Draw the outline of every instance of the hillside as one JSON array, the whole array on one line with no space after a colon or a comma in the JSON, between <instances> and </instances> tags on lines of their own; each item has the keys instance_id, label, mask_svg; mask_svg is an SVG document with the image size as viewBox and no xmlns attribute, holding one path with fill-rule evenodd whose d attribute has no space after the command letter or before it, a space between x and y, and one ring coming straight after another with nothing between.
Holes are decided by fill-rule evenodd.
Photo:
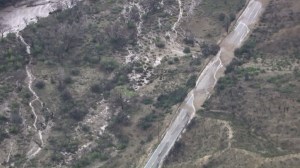
<instances>
[{"instance_id":1,"label":"hillside","mask_svg":"<svg viewBox=\"0 0 300 168\"><path fill-rule=\"evenodd\" d=\"M218 82L215 92L205 104L202 110L199 110L196 118L178 143L167 161L166 167L243 167L256 168L283 167L295 168L299 166L299 123L298 119L299 111L299 61L299 10L300 4L297 0L283 1L270 0L261 20L247 42L239 49L235 51L235 57L233 61L227 68L225 76Z\"/></svg>"},{"instance_id":2,"label":"hillside","mask_svg":"<svg viewBox=\"0 0 300 168\"><path fill-rule=\"evenodd\" d=\"M218 52L217 41L227 32L228 26L246 2L242 0L226 1L217 0L213 2L208 0L196 1L164 0L160 2L151 0L131 1L91 1L81 1L73 8L52 12L50 16L45 18L38 18L38 23L29 23L26 29L17 34L8 34L6 38L1 39L1 95L0 115L1 121L1 145L0 159L3 167L55 167L59 166L68 167L141 167L147 158L150 151L158 141L174 116L178 106L183 100L190 89L193 88L198 75L210 59Z\"/></svg>"},{"instance_id":3,"label":"hillside","mask_svg":"<svg viewBox=\"0 0 300 168\"><path fill-rule=\"evenodd\" d=\"M46 18L36 17L37 23L26 21L27 28L17 33L11 33L0 39L0 149L0 167L18 167L127 168L143 167L150 154L160 141L177 114L178 109L191 89L195 87L198 76L220 49L219 42L229 33L248 1L243 0L105 0L82 0L71 8L59 7ZM216 86L214 92L199 111L175 146L166 161L164 167L247 167L251 168L286 167L297 167L299 163L299 132L300 80L299 59L300 3L296 0L263 0L266 6L261 20L243 46L235 51L235 57ZM0 33L6 32L7 25L3 26L0 19ZM4 1L0 1L0 9Z\"/></svg>"}]
</instances>

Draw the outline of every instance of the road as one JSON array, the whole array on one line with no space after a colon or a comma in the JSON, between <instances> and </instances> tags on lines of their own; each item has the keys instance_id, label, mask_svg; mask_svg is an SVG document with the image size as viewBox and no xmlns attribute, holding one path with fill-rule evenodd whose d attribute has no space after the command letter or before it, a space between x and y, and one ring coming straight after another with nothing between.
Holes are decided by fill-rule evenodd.
<instances>
[{"instance_id":1,"label":"road","mask_svg":"<svg viewBox=\"0 0 300 168\"><path fill-rule=\"evenodd\" d=\"M255 24L258 18L258 17L262 10L262 5L258 0L254 1L252 0L239 18L235 27L233 31L225 38L224 42L230 43L231 44L236 48L240 46L250 32L249 26Z\"/></svg>"},{"instance_id":2,"label":"road","mask_svg":"<svg viewBox=\"0 0 300 168\"><path fill-rule=\"evenodd\" d=\"M220 44L221 48L219 52L210 62L203 71L197 81L196 86L188 95L180 108L177 116L170 126L167 130L163 138L160 143L155 150L151 155L144 168L158 168L162 166L164 160L172 148L186 126L191 120L194 116L197 109L202 106L205 101L210 95L218 79L224 70L224 66L222 61L227 59L232 60L233 50L241 46L248 36L253 25L258 21L259 17L262 12L262 3L258 0L251 0L241 15L238 19L236 24L232 32L227 35Z\"/></svg>"}]
</instances>

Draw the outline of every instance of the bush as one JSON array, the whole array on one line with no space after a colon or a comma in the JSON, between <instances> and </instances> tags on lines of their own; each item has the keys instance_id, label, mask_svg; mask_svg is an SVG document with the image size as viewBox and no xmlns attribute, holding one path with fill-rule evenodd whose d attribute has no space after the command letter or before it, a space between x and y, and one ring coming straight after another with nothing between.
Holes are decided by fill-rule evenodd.
<instances>
[{"instance_id":1,"label":"bush","mask_svg":"<svg viewBox=\"0 0 300 168\"><path fill-rule=\"evenodd\" d=\"M183 40L184 43L188 45L192 45L193 46L195 42L194 37L192 36L188 37L185 37Z\"/></svg>"},{"instance_id":2,"label":"bush","mask_svg":"<svg viewBox=\"0 0 300 168\"><path fill-rule=\"evenodd\" d=\"M165 42L160 39L161 38L156 38L155 43L156 47L161 48L165 48Z\"/></svg>"},{"instance_id":3,"label":"bush","mask_svg":"<svg viewBox=\"0 0 300 168\"><path fill-rule=\"evenodd\" d=\"M132 21L128 21L127 26L128 29L135 29L136 27L135 23Z\"/></svg>"},{"instance_id":4,"label":"bush","mask_svg":"<svg viewBox=\"0 0 300 168\"><path fill-rule=\"evenodd\" d=\"M197 75L194 75L190 76L190 77L187 82L186 84L187 88L194 88L196 84L197 79Z\"/></svg>"},{"instance_id":5,"label":"bush","mask_svg":"<svg viewBox=\"0 0 300 168\"><path fill-rule=\"evenodd\" d=\"M41 80L39 80L35 83L35 87L38 89L43 89L45 86L45 82Z\"/></svg>"},{"instance_id":6,"label":"bush","mask_svg":"<svg viewBox=\"0 0 300 168\"><path fill-rule=\"evenodd\" d=\"M11 123L18 124L22 124L22 120L23 121L21 116L20 115L18 111L14 111L10 113L10 119Z\"/></svg>"},{"instance_id":7,"label":"bush","mask_svg":"<svg viewBox=\"0 0 300 168\"><path fill-rule=\"evenodd\" d=\"M181 87L179 88L178 88L173 91L166 94L164 94L160 95L157 99L157 102L155 103L155 107L162 108L169 108L178 103L182 102L184 99L187 93L187 88Z\"/></svg>"},{"instance_id":8,"label":"bush","mask_svg":"<svg viewBox=\"0 0 300 168\"><path fill-rule=\"evenodd\" d=\"M219 52L220 48L217 44L207 43L203 43L201 46L202 53L204 57L207 57L211 55L215 55Z\"/></svg>"},{"instance_id":9,"label":"bush","mask_svg":"<svg viewBox=\"0 0 300 168\"><path fill-rule=\"evenodd\" d=\"M19 133L20 131L20 129L18 128L19 127L13 126L9 128L9 133L11 134L15 134L15 135Z\"/></svg>"},{"instance_id":10,"label":"bush","mask_svg":"<svg viewBox=\"0 0 300 168\"><path fill-rule=\"evenodd\" d=\"M175 57L174 60L175 63L179 63L180 61L178 57Z\"/></svg>"},{"instance_id":11,"label":"bush","mask_svg":"<svg viewBox=\"0 0 300 168\"><path fill-rule=\"evenodd\" d=\"M113 118L113 122L119 124L117 125L128 126L131 124L129 118L128 119L128 114L124 113L125 112L121 112Z\"/></svg>"},{"instance_id":12,"label":"bush","mask_svg":"<svg viewBox=\"0 0 300 168\"><path fill-rule=\"evenodd\" d=\"M6 130L4 128L0 127L0 141L1 143L4 139L9 138L9 134L7 134Z\"/></svg>"},{"instance_id":13,"label":"bush","mask_svg":"<svg viewBox=\"0 0 300 168\"><path fill-rule=\"evenodd\" d=\"M222 21L222 23L225 19L226 15L224 13L220 13L218 17L219 21Z\"/></svg>"},{"instance_id":14,"label":"bush","mask_svg":"<svg viewBox=\"0 0 300 168\"><path fill-rule=\"evenodd\" d=\"M124 67L119 70L118 71L114 77L112 81L112 82L114 86L128 84L130 82L128 77L128 73L129 73L133 70L131 69L132 68L128 69L125 67Z\"/></svg>"},{"instance_id":15,"label":"bush","mask_svg":"<svg viewBox=\"0 0 300 168\"><path fill-rule=\"evenodd\" d=\"M72 110L71 110L69 114L71 118L77 121L81 121L85 116L87 114L87 110L83 109L76 108Z\"/></svg>"},{"instance_id":16,"label":"bush","mask_svg":"<svg viewBox=\"0 0 300 168\"><path fill-rule=\"evenodd\" d=\"M152 124L158 117L155 113L151 113L146 116L140 119L139 124L138 122L138 127L142 129L142 130L146 130L152 126Z\"/></svg>"},{"instance_id":17,"label":"bush","mask_svg":"<svg viewBox=\"0 0 300 168\"><path fill-rule=\"evenodd\" d=\"M71 75L74 76L78 76L80 74L80 70L78 69L72 69L71 71Z\"/></svg>"},{"instance_id":18,"label":"bush","mask_svg":"<svg viewBox=\"0 0 300 168\"><path fill-rule=\"evenodd\" d=\"M111 72L118 68L119 66L119 64L114 60L110 58L105 58L101 60L100 67L101 69L107 71L107 72Z\"/></svg>"},{"instance_id":19,"label":"bush","mask_svg":"<svg viewBox=\"0 0 300 168\"><path fill-rule=\"evenodd\" d=\"M238 66L242 65L242 62L239 60L235 58L231 61L231 63L226 67L225 74L227 74L233 72L236 68Z\"/></svg>"},{"instance_id":20,"label":"bush","mask_svg":"<svg viewBox=\"0 0 300 168\"><path fill-rule=\"evenodd\" d=\"M65 84L69 84L73 83L73 81L71 77L69 76L68 76L64 78L64 82Z\"/></svg>"},{"instance_id":21,"label":"bush","mask_svg":"<svg viewBox=\"0 0 300 168\"><path fill-rule=\"evenodd\" d=\"M54 136L50 137L48 141L51 146L53 147L54 151L60 151L73 153L77 151L78 149L78 141L77 141L73 138L69 137L71 136L67 134L69 133L64 133L66 134Z\"/></svg>"},{"instance_id":22,"label":"bush","mask_svg":"<svg viewBox=\"0 0 300 168\"><path fill-rule=\"evenodd\" d=\"M62 161L64 158L64 156L59 152L55 151L51 156L51 161L56 162Z\"/></svg>"},{"instance_id":23,"label":"bush","mask_svg":"<svg viewBox=\"0 0 300 168\"><path fill-rule=\"evenodd\" d=\"M10 84L10 87L9 85L5 85L1 86L0 84L0 103L4 101L8 97L9 93L13 91L13 89Z\"/></svg>"},{"instance_id":24,"label":"bush","mask_svg":"<svg viewBox=\"0 0 300 168\"><path fill-rule=\"evenodd\" d=\"M143 104L148 105L153 103L153 102L152 98L144 98L142 101Z\"/></svg>"},{"instance_id":25,"label":"bush","mask_svg":"<svg viewBox=\"0 0 300 168\"><path fill-rule=\"evenodd\" d=\"M236 49L234 52L235 56L242 59L248 60L255 55L254 51L255 53L254 49L256 45L256 41L252 40L247 40L249 41L246 41L244 45L240 48Z\"/></svg>"},{"instance_id":26,"label":"bush","mask_svg":"<svg viewBox=\"0 0 300 168\"><path fill-rule=\"evenodd\" d=\"M9 119L4 116L0 114L0 125L3 124L8 121L8 120Z\"/></svg>"},{"instance_id":27,"label":"bush","mask_svg":"<svg viewBox=\"0 0 300 168\"><path fill-rule=\"evenodd\" d=\"M90 88L91 92L96 93L101 93L102 91L102 87L98 84L92 84Z\"/></svg>"},{"instance_id":28,"label":"bush","mask_svg":"<svg viewBox=\"0 0 300 168\"><path fill-rule=\"evenodd\" d=\"M136 73L142 73L144 70L142 66L137 67L133 68L135 69Z\"/></svg>"},{"instance_id":29,"label":"bush","mask_svg":"<svg viewBox=\"0 0 300 168\"><path fill-rule=\"evenodd\" d=\"M68 90L64 90L61 94L60 96L63 102L64 101L68 101L72 100L72 96L70 92Z\"/></svg>"},{"instance_id":30,"label":"bush","mask_svg":"<svg viewBox=\"0 0 300 168\"><path fill-rule=\"evenodd\" d=\"M233 76L226 76L221 78L220 78L218 82L217 87L216 86L217 91L221 91L228 87L230 87L234 86L237 82L237 78Z\"/></svg>"},{"instance_id":31,"label":"bush","mask_svg":"<svg viewBox=\"0 0 300 168\"><path fill-rule=\"evenodd\" d=\"M236 19L236 15L234 13L230 13L229 18L230 18L230 22L232 22Z\"/></svg>"},{"instance_id":32,"label":"bush","mask_svg":"<svg viewBox=\"0 0 300 168\"><path fill-rule=\"evenodd\" d=\"M190 53L191 51L189 47L185 47L183 51L185 53Z\"/></svg>"},{"instance_id":33,"label":"bush","mask_svg":"<svg viewBox=\"0 0 300 168\"><path fill-rule=\"evenodd\" d=\"M201 65L201 59L199 58L194 58L196 59L192 59L190 63L191 66L197 65L195 66L200 65Z\"/></svg>"},{"instance_id":34,"label":"bush","mask_svg":"<svg viewBox=\"0 0 300 168\"><path fill-rule=\"evenodd\" d=\"M174 63L173 60L168 60L168 64L171 65L175 64Z\"/></svg>"}]
</instances>

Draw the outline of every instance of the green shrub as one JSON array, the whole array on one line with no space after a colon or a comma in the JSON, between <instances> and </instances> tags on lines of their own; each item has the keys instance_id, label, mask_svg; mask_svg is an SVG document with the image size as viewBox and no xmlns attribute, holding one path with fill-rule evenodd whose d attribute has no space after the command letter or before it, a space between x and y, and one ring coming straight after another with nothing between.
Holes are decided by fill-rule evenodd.
<instances>
[{"instance_id":1,"label":"green shrub","mask_svg":"<svg viewBox=\"0 0 300 168\"><path fill-rule=\"evenodd\" d=\"M173 91L166 94L163 94L158 97L156 103L155 102L155 107L162 108L169 108L178 103L182 102L184 99L187 93L187 88L181 87L179 87Z\"/></svg>"},{"instance_id":2,"label":"green shrub","mask_svg":"<svg viewBox=\"0 0 300 168\"><path fill-rule=\"evenodd\" d=\"M134 68L137 73L142 73L144 70L142 66L138 66L140 67L136 67Z\"/></svg>"},{"instance_id":3,"label":"green shrub","mask_svg":"<svg viewBox=\"0 0 300 168\"><path fill-rule=\"evenodd\" d=\"M127 26L128 29L135 29L136 27L135 23L132 21L128 21Z\"/></svg>"},{"instance_id":4,"label":"green shrub","mask_svg":"<svg viewBox=\"0 0 300 168\"><path fill-rule=\"evenodd\" d=\"M217 91L221 91L225 89L226 88L234 86L237 82L237 81L236 77L232 76L226 76L219 79L216 89L217 87Z\"/></svg>"},{"instance_id":5,"label":"green shrub","mask_svg":"<svg viewBox=\"0 0 300 168\"><path fill-rule=\"evenodd\" d=\"M183 40L183 42L187 45L192 45L193 46L195 42L194 37L192 36L190 37L185 37Z\"/></svg>"},{"instance_id":6,"label":"green shrub","mask_svg":"<svg viewBox=\"0 0 300 168\"><path fill-rule=\"evenodd\" d=\"M185 53L190 53L191 51L189 47L185 47L183 51Z\"/></svg>"},{"instance_id":7,"label":"green shrub","mask_svg":"<svg viewBox=\"0 0 300 168\"><path fill-rule=\"evenodd\" d=\"M85 116L87 114L87 110L83 108L76 108L72 110L71 110L69 114L71 118L77 121L81 121Z\"/></svg>"},{"instance_id":8,"label":"green shrub","mask_svg":"<svg viewBox=\"0 0 300 168\"><path fill-rule=\"evenodd\" d=\"M60 96L63 102L64 101L68 101L72 100L72 96L70 92L68 90L64 90L61 94Z\"/></svg>"},{"instance_id":9,"label":"green shrub","mask_svg":"<svg viewBox=\"0 0 300 168\"><path fill-rule=\"evenodd\" d=\"M125 126L129 126L130 125L130 121L128 117L128 114L127 114L123 112L119 113L118 115L114 116L113 121L113 123L117 123L117 124Z\"/></svg>"},{"instance_id":10,"label":"green shrub","mask_svg":"<svg viewBox=\"0 0 300 168\"><path fill-rule=\"evenodd\" d=\"M0 103L8 97L9 93L11 93L13 90L12 86L5 85L1 86L0 84Z\"/></svg>"},{"instance_id":11,"label":"green shrub","mask_svg":"<svg viewBox=\"0 0 300 168\"><path fill-rule=\"evenodd\" d=\"M23 121L22 118L19 113L16 109L12 109L14 110L10 113L10 119L11 123L18 125L23 123L21 122Z\"/></svg>"},{"instance_id":12,"label":"green shrub","mask_svg":"<svg viewBox=\"0 0 300 168\"><path fill-rule=\"evenodd\" d=\"M147 98L147 97L143 99L142 102L143 104L148 105L152 104L153 102L152 98Z\"/></svg>"},{"instance_id":13,"label":"green shrub","mask_svg":"<svg viewBox=\"0 0 300 168\"><path fill-rule=\"evenodd\" d=\"M202 53L204 57L207 57L211 55L215 55L219 52L220 48L217 44L209 43L203 43L201 46Z\"/></svg>"},{"instance_id":14,"label":"green shrub","mask_svg":"<svg viewBox=\"0 0 300 168\"><path fill-rule=\"evenodd\" d=\"M20 130L18 127L14 126L13 126L9 128L9 133L12 134L17 134L21 131Z\"/></svg>"},{"instance_id":15,"label":"green shrub","mask_svg":"<svg viewBox=\"0 0 300 168\"><path fill-rule=\"evenodd\" d=\"M230 22L233 22L236 18L236 17L235 13L230 13L229 18L230 18Z\"/></svg>"},{"instance_id":16,"label":"green shrub","mask_svg":"<svg viewBox=\"0 0 300 168\"><path fill-rule=\"evenodd\" d=\"M80 74L80 70L78 69L72 69L70 74L73 76L78 76Z\"/></svg>"},{"instance_id":17,"label":"green shrub","mask_svg":"<svg viewBox=\"0 0 300 168\"><path fill-rule=\"evenodd\" d=\"M234 58L228 66L226 67L225 74L231 73L231 72L235 71L236 67L243 65L242 64L242 62L238 59Z\"/></svg>"},{"instance_id":18,"label":"green shrub","mask_svg":"<svg viewBox=\"0 0 300 168\"><path fill-rule=\"evenodd\" d=\"M155 43L156 47L161 48L165 48L165 42L163 41L158 37L157 39L156 37Z\"/></svg>"},{"instance_id":19,"label":"green shrub","mask_svg":"<svg viewBox=\"0 0 300 168\"><path fill-rule=\"evenodd\" d=\"M224 13L220 13L218 16L219 21L222 21L222 23L225 19L226 15Z\"/></svg>"},{"instance_id":20,"label":"green shrub","mask_svg":"<svg viewBox=\"0 0 300 168\"><path fill-rule=\"evenodd\" d=\"M197 79L197 75L194 75L190 76L186 84L187 88L194 88L196 84Z\"/></svg>"},{"instance_id":21,"label":"green shrub","mask_svg":"<svg viewBox=\"0 0 300 168\"><path fill-rule=\"evenodd\" d=\"M39 89L43 89L45 86L45 82L41 80L39 80L35 83L35 87Z\"/></svg>"},{"instance_id":22,"label":"green shrub","mask_svg":"<svg viewBox=\"0 0 300 168\"><path fill-rule=\"evenodd\" d=\"M96 93L101 93L103 91L101 86L98 84L92 84L90 88L91 92Z\"/></svg>"},{"instance_id":23,"label":"green shrub","mask_svg":"<svg viewBox=\"0 0 300 168\"><path fill-rule=\"evenodd\" d=\"M168 60L168 64L171 65L175 64L174 63L174 61L172 60Z\"/></svg>"},{"instance_id":24,"label":"green shrub","mask_svg":"<svg viewBox=\"0 0 300 168\"><path fill-rule=\"evenodd\" d=\"M142 130L146 130L152 126L152 124L158 117L155 113L152 113L148 114L148 115L144 117L139 120L138 127L142 129Z\"/></svg>"},{"instance_id":25,"label":"green shrub","mask_svg":"<svg viewBox=\"0 0 300 168\"><path fill-rule=\"evenodd\" d=\"M59 152L55 151L52 155L51 153L51 161L56 162L62 161L64 158L64 156Z\"/></svg>"},{"instance_id":26,"label":"green shrub","mask_svg":"<svg viewBox=\"0 0 300 168\"><path fill-rule=\"evenodd\" d=\"M100 67L101 69L107 72L111 72L118 68L119 66L119 65L116 61L111 58L104 58L101 60Z\"/></svg>"},{"instance_id":27,"label":"green shrub","mask_svg":"<svg viewBox=\"0 0 300 168\"><path fill-rule=\"evenodd\" d=\"M247 40L244 45L240 48L236 49L234 52L235 56L242 59L248 60L255 55L255 53L254 49L256 45L256 41L252 40Z\"/></svg>"},{"instance_id":28,"label":"green shrub","mask_svg":"<svg viewBox=\"0 0 300 168\"><path fill-rule=\"evenodd\" d=\"M199 58L195 58L194 60L193 58L189 64L192 66L202 65L201 64L201 59Z\"/></svg>"},{"instance_id":29,"label":"green shrub","mask_svg":"<svg viewBox=\"0 0 300 168\"><path fill-rule=\"evenodd\" d=\"M276 84L274 85L279 86L285 83L287 82L285 81L288 81L286 77L287 76L281 75L276 75L278 76L271 77L267 79L268 84L269 83Z\"/></svg>"},{"instance_id":30,"label":"green shrub","mask_svg":"<svg viewBox=\"0 0 300 168\"><path fill-rule=\"evenodd\" d=\"M4 139L9 138L9 134L7 134L6 130L4 128L0 127L0 141L1 143Z\"/></svg>"},{"instance_id":31,"label":"green shrub","mask_svg":"<svg viewBox=\"0 0 300 168\"><path fill-rule=\"evenodd\" d=\"M174 61L175 63L179 63L180 61L178 57L174 57Z\"/></svg>"},{"instance_id":32,"label":"green shrub","mask_svg":"<svg viewBox=\"0 0 300 168\"><path fill-rule=\"evenodd\" d=\"M0 114L0 125L6 123L8 120L9 119L4 116Z\"/></svg>"},{"instance_id":33,"label":"green shrub","mask_svg":"<svg viewBox=\"0 0 300 168\"><path fill-rule=\"evenodd\" d=\"M111 81L113 84L113 86L124 85L129 83L130 82L128 76L128 72L129 74L132 70L132 67L128 68L129 67L123 67L119 69L115 75L112 81Z\"/></svg>"},{"instance_id":34,"label":"green shrub","mask_svg":"<svg viewBox=\"0 0 300 168\"><path fill-rule=\"evenodd\" d=\"M65 84L69 84L73 83L73 79L69 76L66 76L63 81L64 81Z\"/></svg>"}]
</instances>

